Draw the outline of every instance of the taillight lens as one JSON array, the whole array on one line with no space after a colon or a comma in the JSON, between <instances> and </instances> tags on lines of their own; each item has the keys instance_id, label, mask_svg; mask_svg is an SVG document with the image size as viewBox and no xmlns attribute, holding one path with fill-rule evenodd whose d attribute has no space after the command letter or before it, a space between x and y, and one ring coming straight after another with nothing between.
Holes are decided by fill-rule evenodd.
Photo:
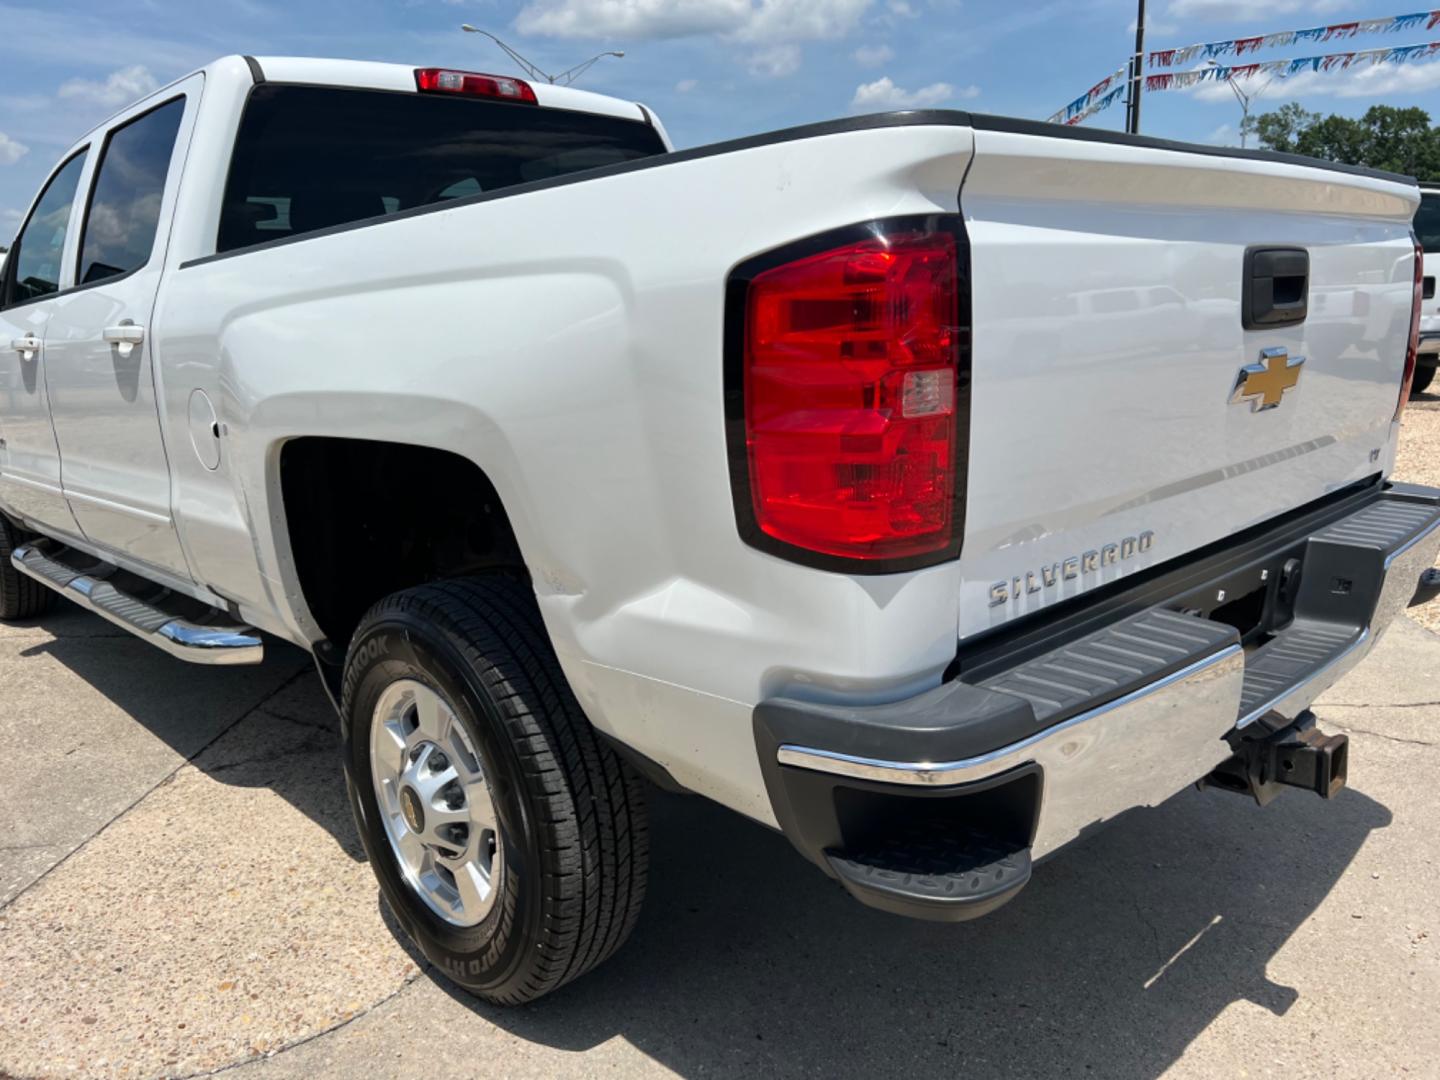
<instances>
[{"instance_id":1,"label":"taillight lens","mask_svg":"<svg viewBox=\"0 0 1440 1080\"><path fill-rule=\"evenodd\" d=\"M1408 400L1416 368L1419 340L1420 319L1423 296L1423 249L1417 237L1412 233L1412 241L1414 248L1414 261L1412 307L1410 330L1399 398L1394 419L1399 420Z\"/></svg>"},{"instance_id":2,"label":"taillight lens","mask_svg":"<svg viewBox=\"0 0 1440 1080\"><path fill-rule=\"evenodd\" d=\"M531 104L538 104L533 88L525 81L509 77L438 68L423 68L415 71L417 89L423 92L433 92L493 98Z\"/></svg>"},{"instance_id":3,"label":"taillight lens","mask_svg":"<svg viewBox=\"0 0 1440 1080\"><path fill-rule=\"evenodd\" d=\"M955 231L925 223L871 230L862 237L755 271L745 285L743 344L743 427L750 512L755 530L779 545L839 560L864 562L874 572L956 555L961 527L957 494L961 482L960 419L968 380L961 366L966 328L962 326L961 239Z\"/></svg>"}]
</instances>

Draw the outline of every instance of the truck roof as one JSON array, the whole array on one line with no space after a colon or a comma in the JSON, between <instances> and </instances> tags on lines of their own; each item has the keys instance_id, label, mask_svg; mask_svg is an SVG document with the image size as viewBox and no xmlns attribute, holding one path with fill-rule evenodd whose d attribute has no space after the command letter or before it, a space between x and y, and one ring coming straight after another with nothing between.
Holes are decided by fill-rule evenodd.
<instances>
[{"instance_id":1,"label":"truck roof","mask_svg":"<svg viewBox=\"0 0 1440 1080\"><path fill-rule=\"evenodd\" d=\"M421 67L447 66L431 64L405 64L304 57L246 57L246 62L258 67L265 80L415 92L415 70ZM575 88L522 79L533 88L539 105L649 122L651 118L639 103ZM513 78L521 78L502 72L485 72ZM479 70L466 66L467 71Z\"/></svg>"},{"instance_id":2,"label":"truck roof","mask_svg":"<svg viewBox=\"0 0 1440 1080\"><path fill-rule=\"evenodd\" d=\"M246 64L256 82L267 81L341 87L416 92L415 72L418 68L444 66L431 64L405 64L312 57L258 57L234 54L218 58L203 67L187 73L135 101L126 102L122 108L88 129L77 141L81 141L108 125L115 116L129 109L139 101L162 96L169 88L200 72L208 74L233 73ZM655 126L667 146L671 145L665 131L651 111L636 102L568 87L521 79L533 88L539 106L585 112L644 122ZM484 72L515 79L520 77L500 72ZM474 68L454 69L478 72Z\"/></svg>"}]
</instances>

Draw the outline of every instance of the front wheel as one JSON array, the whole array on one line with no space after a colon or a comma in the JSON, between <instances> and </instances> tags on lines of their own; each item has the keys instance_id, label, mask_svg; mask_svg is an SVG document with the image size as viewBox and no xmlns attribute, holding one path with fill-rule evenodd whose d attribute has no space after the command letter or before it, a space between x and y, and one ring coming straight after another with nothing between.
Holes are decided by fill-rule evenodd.
<instances>
[{"instance_id":1,"label":"front wheel","mask_svg":"<svg viewBox=\"0 0 1440 1080\"><path fill-rule=\"evenodd\" d=\"M49 607L53 593L49 588L17 570L11 562L12 551L31 537L15 527L5 516L0 515L0 620L12 620L32 618L41 614Z\"/></svg>"},{"instance_id":2,"label":"front wheel","mask_svg":"<svg viewBox=\"0 0 1440 1080\"><path fill-rule=\"evenodd\" d=\"M346 770L352 808L367 853L389 905L422 952L456 982L485 999L505 1005L534 1000L594 967L620 947L635 923L645 891L648 842L641 781L599 738L576 702L553 653L528 585L498 577L425 585L384 599L363 618L347 656L341 704Z\"/></svg>"},{"instance_id":3,"label":"front wheel","mask_svg":"<svg viewBox=\"0 0 1440 1080\"><path fill-rule=\"evenodd\" d=\"M1417 367L1414 374L1411 389L1411 395L1417 395L1424 392L1431 384L1437 371L1435 366Z\"/></svg>"}]
</instances>

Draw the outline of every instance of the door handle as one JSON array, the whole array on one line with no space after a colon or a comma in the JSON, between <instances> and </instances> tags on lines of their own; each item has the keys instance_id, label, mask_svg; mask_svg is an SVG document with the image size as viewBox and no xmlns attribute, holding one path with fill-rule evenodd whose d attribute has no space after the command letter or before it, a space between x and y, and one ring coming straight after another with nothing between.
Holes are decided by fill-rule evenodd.
<instances>
[{"instance_id":1,"label":"door handle","mask_svg":"<svg viewBox=\"0 0 1440 1080\"><path fill-rule=\"evenodd\" d=\"M143 343L145 334L145 327L129 322L125 322L119 325L105 328L103 332L103 338L106 342L117 346L120 357L127 358L135 347Z\"/></svg>"},{"instance_id":2,"label":"door handle","mask_svg":"<svg viewBox=\"0 0 1440 1080\"><path fill-rule=\"evenodd\" d=\"M10 344L12 350L20 354L23 360L29 360L38 352L41 346L40 340L32 334L27 334L26 336L12 340Z\"/></svg>"}]
</instances>

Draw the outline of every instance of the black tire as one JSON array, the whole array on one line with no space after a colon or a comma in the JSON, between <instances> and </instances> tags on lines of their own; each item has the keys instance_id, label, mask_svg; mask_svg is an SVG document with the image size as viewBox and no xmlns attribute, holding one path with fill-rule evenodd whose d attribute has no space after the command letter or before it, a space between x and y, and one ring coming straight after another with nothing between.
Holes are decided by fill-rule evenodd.
<instances>
[{"instance_id":1,"label":"black tire","mask_svg":"<svg viewBox=\"0 0 1440 1080\"><path fill-rule=\"evenodd\" d=\"M1417 367L1414 375L1411 390L1412 396L1422 393L1432 384L1436 371L1436 366Z\"/></svg>"},{"instance_id":2,"label":"black tire","mask_svg":"<svg viewBox=\"0 0 1440 1080\"><path fill-rule=\"evenodd\" d=\"M47 610L52 600L52 591L39 582L16 570L11 561L11 554L15 548L32 537L18 528L0 514L0 620L16 620L33 618Z\"/></svg>"},{"instance_id":3,"label":"black tire","mask_svg":"<svg viewBox=\"0 0 1440 1080\"><path fill-rule=\"evenodd\" d=\"M435 583L392 595L375 606L363 619L349 647L342 690L342 729L349 794L360 834L389 906L424 955L458 984L485 1000L506 1005L534 1000L597 966L621 945L634 927L646 889L648 837L642 782L591 727L561 672L528 584L497 577ZM384 689L398 679L416 679L440 693L464 725L489 780L505 856L496 899L486 918L471 928L459 928L438 917L405 879L381 821L368 750L375 705Z\"/></svg>"}]
</instances>

